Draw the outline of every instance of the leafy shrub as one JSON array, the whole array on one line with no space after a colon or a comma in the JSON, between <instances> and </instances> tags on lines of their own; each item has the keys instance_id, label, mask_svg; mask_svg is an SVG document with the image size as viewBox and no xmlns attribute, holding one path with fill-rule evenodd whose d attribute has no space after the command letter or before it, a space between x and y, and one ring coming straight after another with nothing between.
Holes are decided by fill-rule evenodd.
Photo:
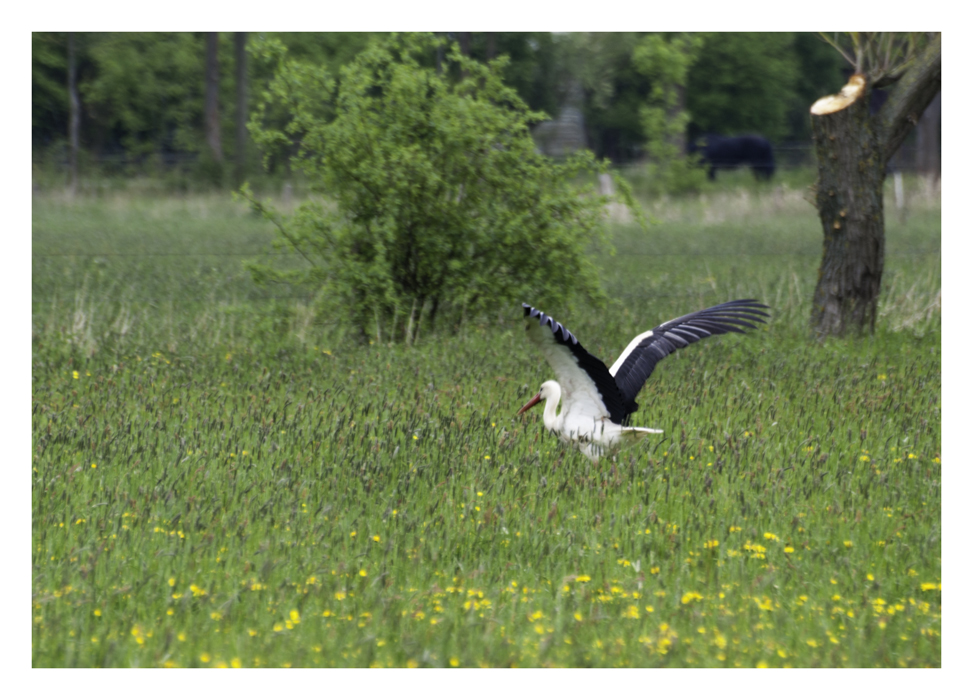
<instances>
[{"instance_id":1,"label":"leafy shrub","mask_svg":"<svg viewBox=\"0 0 973 700\"><path fill-rule=\"evenodd\" d=\"M363 338L412 340L420 324L457 324L485 313L494 314L525 299L541 305L557 299L560 309L579 297L595 302L602 298L597 272L585 253L591 243L603 237L605 206L610 198L593 193L591 175L608 170L587 151L558 164L537 152L527 127L546 117L529 109L501 77L506 58L483 64L463 56L455 46L444 55L441 72L433 64L438 40L430 35L394 35L382 43L375 42L334 78L325 69L289 59L281 43L262 43L257 54L275 64L274 76L249 126L255 139L272 158L287 153L291 163L306 174L316 197L300 205L290 217L281 215L244 188L244 196L279 227L281 244L301 254L306 265L288 270L253 264L251 269L258 281L298 282L316 288L323 313L351 322ZM270 125L262 115L279 112L284 105L291 119L282 127ZM626 182L616 178L620 199L635 208Z\"/></svg>"}]
</instances>

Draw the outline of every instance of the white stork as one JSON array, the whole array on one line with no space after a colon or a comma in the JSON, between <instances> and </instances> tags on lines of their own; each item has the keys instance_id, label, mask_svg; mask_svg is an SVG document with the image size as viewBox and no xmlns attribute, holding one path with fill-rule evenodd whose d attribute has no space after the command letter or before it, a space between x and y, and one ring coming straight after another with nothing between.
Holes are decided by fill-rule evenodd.
<instances>
[{"instance_id":1,"label":"white stork","mask_svg":"<svg viewBox=\"0 0 973 700\"><path fill-rule=\"evenodd\" d=\"M769 308L752 298L727 302L668 321L635 337L610 368L585 350L574 335L551 317L524 303L528 337L543 353L559 381L545 381L535 396L518 411L518 416L544 399L546 403L543 416L545 427L595 461L607 450L663 430L626 426L629 416L637 410L636 397L658 362L677 349L704 338L729 332L743 333L745 328L757 328L749 321L761 323L768 314L760 310ZM562 406L561 413L556 413L559 400Z\"/></svg>"}]
</instances>

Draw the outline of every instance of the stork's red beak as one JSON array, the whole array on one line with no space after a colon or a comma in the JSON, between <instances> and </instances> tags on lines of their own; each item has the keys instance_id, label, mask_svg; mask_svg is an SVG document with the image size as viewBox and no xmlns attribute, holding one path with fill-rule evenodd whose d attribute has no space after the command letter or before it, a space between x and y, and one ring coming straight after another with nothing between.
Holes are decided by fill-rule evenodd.
<instances>
[{"instance_id":1,"label":"stork's red beak","mask_svg":"<svg viewBox=\"0 0 973 700\"><path fill-rule=\"evenodd\" d=\"M541 401L541 396L538 392L532 399L519 410L517 415L520 415Z\"/></svg>"}]
</instances>

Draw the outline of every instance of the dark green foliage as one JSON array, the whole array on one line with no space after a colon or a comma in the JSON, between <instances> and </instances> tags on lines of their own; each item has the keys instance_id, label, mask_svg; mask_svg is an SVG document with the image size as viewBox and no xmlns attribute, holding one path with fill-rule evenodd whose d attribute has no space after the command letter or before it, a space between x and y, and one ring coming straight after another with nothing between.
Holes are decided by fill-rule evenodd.
<instances>
[{"instance_id":1,"label":"dark green foliage","mask_svg":"<svg viewBox=\"0 0 973 700\"><path fill-rule=\"evenodd\" d=\"M796 32L794 36L794 49L798 62L797 79L794 88L793 103L788 113L788 139L795 140L809 141L811 137L809 111L812 104L821 97L837 93L845 83L842 70L847 67L842 57L816 33L806 32Z\"/></svg>"},{"instance_id":2,"label":"dark green foliage","mask_svg":"<svg viewBox=\"0 0 973 700\"><path fill-rule=\"evenodd\" d=\"M253 267L259 279L300 282L319 292L326 318L346 318L365 337L411 340L422 319L430 325L443 318L453 326L523 299L600 299L597 277L584 251L603 231L605 198L573 183L579 174L601 172L607 167L583 152L558 165L536 152L527 125L538 118L501 79L506 58L487 65L462 56L455 44L444 56L441 75L429 62L437 44L433 36L403 35L369 48L342 70L336 82L325 69L287 59L280 43L269 43L261 50L277 62L276 74L251 126L254 138L268 153L287 149L316 191L330 200L303 203L292 217L283 218L245 194L278 225L286 245L304 257L307 268L282 272L266 266ZM262 120L267 109L286 107L291 120L281 129Z\"/></svg>"},{"instance_id":3,"label":"dark green foliage","mask_svg":"<svg viewBox=\"0 0 973 700\"><path fill-rule=\"evenodd\" d=\"M33 32L32 38L32 129L34 144L55 139L65 139L67 135L68 109L67 80L67 41L65 33L49 33Z\"/></svg>"},{"instance_id":4,"label":"dark green foliage","mask_svg":"<svg viewBox=\"0 0 973 700\"><path fill-rule=\"evenodd\" d=\"M616 162L625 162L637 158L646 139L641 119L641 111L650 88L650 80L637 69L632 54L642 34L631 32L618 33L596 33L571 35L566 42L565 50L571 65L572 76L581 82L584 92L584 117L590 145L599 158L607 157Z\"/></svg>"},{"instance_id":5,"label":"dark green foliage","mask_svg":"<svg viewBox=\"0 0 973 700\"><path fill-rule=\"evenodd\" d=\"M687 102L695 132L729 135L756 132L775 142L787 135L787 113L793 99L798 67L794 49L794 35L790 33L707 33L700 54L688 73Z\"/></svg>"}]
</instances>

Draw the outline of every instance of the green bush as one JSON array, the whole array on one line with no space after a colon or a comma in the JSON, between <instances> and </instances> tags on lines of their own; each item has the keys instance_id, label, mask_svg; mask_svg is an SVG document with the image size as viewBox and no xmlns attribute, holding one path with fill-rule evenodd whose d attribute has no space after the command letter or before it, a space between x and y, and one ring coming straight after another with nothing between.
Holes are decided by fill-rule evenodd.
<instances>
[{"instance_id":1,"label":"green bush","mask_svg":"<svg viewBox=\"0 0 973 700\"><path fill-rule=\"evenodd\" d=\"M288 270L255 264L250 266L258 281L294 281L315 288L325 315L351 322L363 338L411 341L419 327L445 323L453 327L485 313L494 314L525 299L539 305L557 299L560 309L579 297L595 302L602 298L596 269L585 253L591 242L602 239L608 197L593 193L590 174L605 172L608 166L585 151L557 164L537 152L527 127L545 116L531 111L501 78L505 57L485 65L461 55L455 46L445 55L441 73L433 67L437 41L432 35L397 35L364 51L334 79L325 69L289 60L281 43L267 42L258 49L263 58L276 62L274 78L257 108L250 132L270 156L288 151L291 163L305 173L317 197L301 204L291 216L280 215L243 188L244 196L278 226L282 245L300 253L306 266ZM266 125L261 116L286 104L291 119L282 129ZM616 178L620 200L634 207L627 184Z\"/></svg>"}]
</instances>

